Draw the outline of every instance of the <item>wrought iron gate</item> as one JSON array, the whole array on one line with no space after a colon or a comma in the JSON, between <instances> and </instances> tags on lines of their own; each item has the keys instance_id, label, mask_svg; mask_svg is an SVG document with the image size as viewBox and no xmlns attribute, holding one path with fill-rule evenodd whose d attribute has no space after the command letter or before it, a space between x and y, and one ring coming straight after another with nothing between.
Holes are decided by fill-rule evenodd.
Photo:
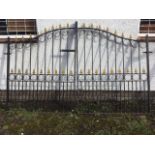
<instances>
[{"instance_id":1,"label":"wrought iron gate","mask_svg":"<svg viewBox=\"0 0 155 155\"><path fill-rule=\"evenodd\" d=\"M92 112L96 111L105 112L150 112L150 83L149 78L149 50L147 38L146 37L146 42L143 42L122 36L118 36L117 33L112 33L107 30L102 30L100 27L94 28L92 24L90 27L81 26L83 27L79 28L76 22L74 25L65 27L54 28L39 35L36 43L31 42L32 38L30 37L30 43L11 43L8 39L7 68L7 87L6 100L9 106L19 105L21 106L46 107L46 108L67 110L76 109L86 112Z\"/></svg>"}]
</instances>

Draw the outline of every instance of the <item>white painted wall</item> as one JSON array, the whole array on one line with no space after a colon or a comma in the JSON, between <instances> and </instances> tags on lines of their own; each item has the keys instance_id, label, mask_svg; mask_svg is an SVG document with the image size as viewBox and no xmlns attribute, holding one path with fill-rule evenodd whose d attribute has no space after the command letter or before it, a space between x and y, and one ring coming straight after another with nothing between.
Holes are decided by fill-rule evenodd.
<instances>
[{"instance_id":1,"label":"white painted wall","mask_svg":"<svg viewBox=\"0 0 155 155\"><path fill-rule=\"evenodd\" d=\"M44 28L51 28L52 25L56 27L57 25L57 28L60 24L66 26L67 23L72 24L76 21L78 21L78 25L81 26L84 22L87 25L94 24L92 25L97 26L101 25L101 27L105 28L109 27L109 30L113 32L116 30L117 30L117 32L121 34L123 33L127 36L131 35L130 34L134 37L137 38L137 36L139 32L139 26L140 20L138 19L37 19L37 22L38 32L44 31Z\"/></svg>"},{"instance_id":2,"label":"white painted wall","mask_svg":"<svg viewBox=\"0 0 155 155\"><path fill-rule=\"evenodd\" d=\"M138 33L139 25L139 20L127 20L123 19L125 20L78 20L79 24L85 23L87 24L94 23L94 25L102 25L103 27L107 27L107 25L110 29L110 30L114 31L115 29L120 33L124 32L126 35L131 34L136 37ZM51 50L52 46L51 41L50 39L47 43L47 53L46 57L47 60L46 65L47 63L46 71L44 71L44 42L40 43L39 50L39 70L43 70L43 73L47 73L47 72L49 68L51 72L51 67L52 63L51 58ZM6 45L2 44L0 44L0 80L0 86L1 90L6 88L6 55L3 54L6 53ZM52 25L57 26L60 24L64 24L68 23L72 24L77 20L48 20L38 19L37 21L38 27L38 31L42 31L45 27L48 27ZM15 51L12 51L11 57L10 70L13 69L15 73L16 72L17 72L19 68L21 71L22 67L22 51L19 45L19 49L16 52L17 52L17 58L15 58L15 56ZM155 90L155 53L154 53L150 55L150 61L151 81L151 90ZM83 38L82 33L79 39L79 73L81 69L82 70L84 71L84 66L83 59L84 55L83 50ZM91 60L91 56L89 56L89 52L91 51L90 42L89 36L86 43L86 55L87 59L86 64L86 72L91 71L91 66L92 62ZM54 57L55 55L54 64L54 70L57 70L59 73L59 65L58 61L59 49L59 41L55 39L54 46ZM97 68L99 71L99 62L98 41L96 37L96 41L94 44L94 73ZM105 45L106 43L104 39L102 41L102 70L105 69L107 73L107 71L106 67L107 63L106 59L107 57ZM110 49L109 62L109 68L114 70L114 46L112 42L110 42L109 45ZM30 62L29 61L30 55L28 45L27 46L24 51L24 70L29 69ZM35 43L32 48L32 70L37 68L36 64L37 56L37 47ZM130 53L128 48L126 46L125 51L125 70L129 69L130 71ZM119 45L117 45L117 59L118 57L117 63L118 69L122 69L122 53ZM134 49L133 55L134 59L133 68L134 69L138 68L138 55L137 48ZM69 55L69 72L71 69L74 73L74 62L73 60L74 56L71 52ZM141 53L141 68L145 68L146 71L146 58L144 53ZM66 73L66 59L65 52L62 57L62 61L61 63L63 67L61 68L65 70ZM62 39L62 49L66 49L66 41L65 37L63 41ZM151 51L155 52L155 47L154 43L151 43L150 46ZM15 60L18 59L18 62L16 67L15 65ZM72 41L71 46L73 49L74 43Z\"/></svg>"}]
</instances>

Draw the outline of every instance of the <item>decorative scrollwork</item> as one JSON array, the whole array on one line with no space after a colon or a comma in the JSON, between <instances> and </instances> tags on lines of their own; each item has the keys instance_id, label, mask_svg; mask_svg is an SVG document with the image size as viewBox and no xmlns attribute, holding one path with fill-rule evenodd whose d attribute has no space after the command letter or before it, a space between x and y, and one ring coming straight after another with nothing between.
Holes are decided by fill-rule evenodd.
<instances>
[{"instance_id":1,"label":"decorative scrollwork","mask_svg":"<svg viewBox=\"0 0 155 155\"><path fill-rule=\"evenodd\" d=\"M29 75L24 75L23 79L26 81L28 81L30 79Z\"/></svg>"},{"instance_id":2,"label":"decorative scrollwork","mask_svg":"<svg viewBox=\"0 0 155 155\"><path fill-rule=\"evenodd\" d=\"M45 80L45 76L43 75L39 75L39 81L44 81Z\"/></svg>"}]
</instances>

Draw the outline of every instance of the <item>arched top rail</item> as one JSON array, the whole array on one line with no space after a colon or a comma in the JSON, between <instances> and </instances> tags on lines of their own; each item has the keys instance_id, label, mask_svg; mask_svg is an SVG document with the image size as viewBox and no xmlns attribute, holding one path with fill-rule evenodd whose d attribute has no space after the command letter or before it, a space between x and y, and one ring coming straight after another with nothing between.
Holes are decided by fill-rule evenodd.
<instances>
[{"instance_id":1,"label":"arched top rail","mask_svg":"<svg viewBox=\"0 0 155 155\"><path fill-rule=\"evenodd\" d=\"M122 32L122 35L117 34L117 31L113 32L109 31L108 29L106 30L99 28L85 27L79 27L76 29L86 31L91 31L99 33L105 33L109 35L110 36L116 37L116 38L130 41L139 42L139 40L137 39L132 38L131 34L129 37L126 37ZM37 35L37 38L41 37L47 34L59 31L68 30L74 30L75 28L70 27L66 28L68 27L63 27L61 28L55 28L54 30L54 28L50 30L46 30L46 28L43 33Z\"/></svg>"}]
</instances>

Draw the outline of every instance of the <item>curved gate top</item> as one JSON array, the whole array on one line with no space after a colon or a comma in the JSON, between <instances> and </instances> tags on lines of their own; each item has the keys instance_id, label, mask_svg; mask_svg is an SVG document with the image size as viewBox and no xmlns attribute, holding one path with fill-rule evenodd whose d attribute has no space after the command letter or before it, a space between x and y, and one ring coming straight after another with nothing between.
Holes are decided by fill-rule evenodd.
<instances>
[{"instance_id":1,"label":"curved gate top","mask_svg":"<svg viewBox=\"0 0 155 155\"><path fill-rule=\"evenodd\" d=\"M125 38L123 35L119 36L115 33L108 32L99 28L85 27L78 28L77 22L70 27L54 29L38 36L36 44L32 42L26 43L15 43L9 44L9 48L10 54L8 54L8 58L9 62L8 66L7 95L7 99L10 104L14 104L18 102L26 104L27 102L38 103L46 103L51 106L57 104L64 105L61 107L66 108L73 107L80 104L88 105L87 109L91 110L92 103L96 105L93 110L105 112L142 112L149 111L150 102L149 101L149 74L148 70L149 66L148 61L148 56L144 52L148 53L148 45L147 41L143 43L137 40L130 38Z\"/></svg>"}]
</instances>

